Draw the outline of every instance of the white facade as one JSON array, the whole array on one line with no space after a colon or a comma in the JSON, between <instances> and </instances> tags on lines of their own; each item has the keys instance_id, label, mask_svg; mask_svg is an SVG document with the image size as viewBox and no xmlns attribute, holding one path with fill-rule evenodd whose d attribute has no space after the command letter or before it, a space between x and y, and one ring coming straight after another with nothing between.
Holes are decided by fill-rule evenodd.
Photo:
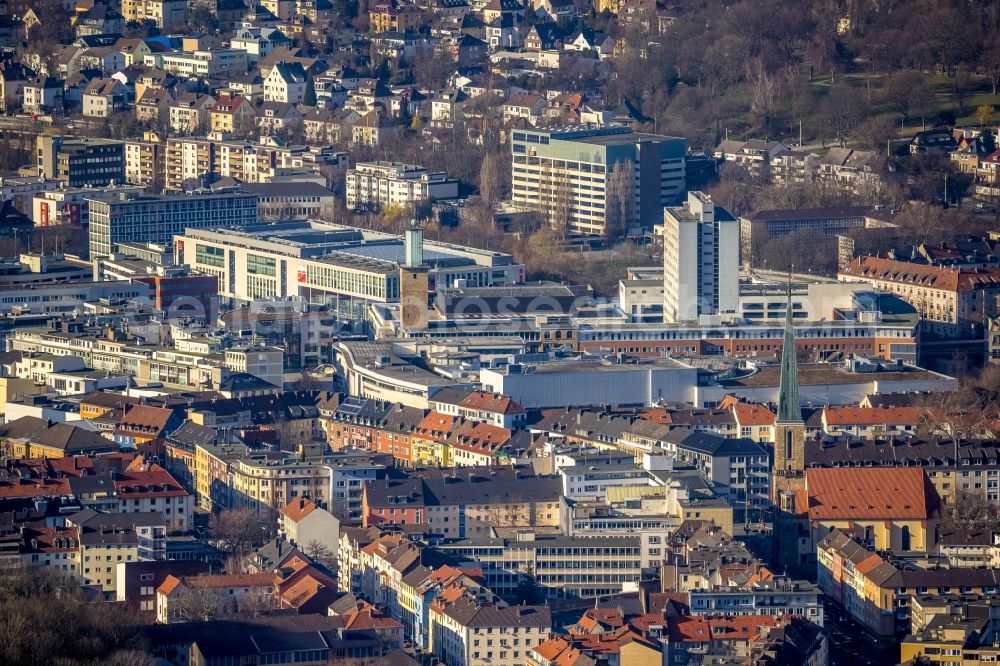
<instances>
[{"instance_id":1,"label":"white facade","mask_svg":"<svg viewBox=\"0 0 1000 666\"><path fill-rule=\"evenodd\" d=\"M250 347L242 349L227 349L224 355L226 367L233 371L251 374L280 388L283 384L284 364L284 353L282 349L275 347Z\"/></svg>"},{"instance_id":2,"label":"white facade","mask_svg":"<svg viewBox=\"0 0 1000 666\"><path fill-rule=\"evenodd\" d=\"M346 174L346 203L349 210L365 206L406 205L412 202L431 199L450 199L458 196L458 181L449 179L445 172L432 172L423 167L393 162L359 163Z\"/></svg>"},{"instance_id":3,"label":"white facade","mask_svg":"<svg viewBox=\"0 0 1000 666\"><path fill-rule=\"evenodd\" d=\"M246 51L232 48L221 48L189 52L152 53L145 56L143 64L148 67L160 68L170 73L188 76L215 77L246 73L248 62Z\"/></svg>"},{"instance_id":4,"label":"white facade","mask_svg":"<svg viewBox=\"0 0 1000 666\"><path fill-rule=\"evenodd\" d=\"M564 407L588 405L651 405L659 401L678 402L692 402L698 385L697 368L667 358L648 362L605 365L601 362L571 359L530 366L513 371L508 367L499 369L483 368L480 372L480 380L484 389L509 396L527 409L547 407Z\"/></svg>"},{"instance_id":5,"label":"white facade","mask_svg":"<svg viewBox=\"0 0 1000 666\"><path fill-rule=\"evenodd\" d=\"M704 193L691 191L685 207L664 209L664 321L670 323L697 320L698 316L737 311L739 306L739 221L722 208L716 209L714 202Z\"/></svg>"}]
</instances>

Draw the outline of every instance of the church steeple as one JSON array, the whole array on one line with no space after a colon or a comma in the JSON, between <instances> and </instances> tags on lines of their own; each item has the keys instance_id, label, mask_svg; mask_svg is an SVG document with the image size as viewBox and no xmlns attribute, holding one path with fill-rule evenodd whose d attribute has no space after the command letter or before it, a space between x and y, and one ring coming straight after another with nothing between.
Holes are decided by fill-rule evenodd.
<instances>
[{"instance_id":1,"label":"church steeple","mask_svg":"<svg viewBox=\"0 0 1000 666\"><path fill-rule=\"evenodd\" d=\"M802 423L801 406L799 396L799 387L797 373L797 354L794 335L793 312L791 294L791 275L789 280L786 310L786 316L781 361L781 367L778 402L777 423Z\"/></svg>"},{"instance_id":2,"label":"church steeple","mask_svg":"<svg viewBox=\"0 0 1000 666\"><path fill-rule=\"evenodd\" d=\"M805 468L805 426L802 416L797 369L797 351L795 343L794 322L791 293L791 275L789 274L788 294L786 308L786 317L782 353L777 415L774 430L774 495L776 499L779 492L797 487L798 483L790 483L790 480L801 476Z\"/></svg>"}]
</instances>

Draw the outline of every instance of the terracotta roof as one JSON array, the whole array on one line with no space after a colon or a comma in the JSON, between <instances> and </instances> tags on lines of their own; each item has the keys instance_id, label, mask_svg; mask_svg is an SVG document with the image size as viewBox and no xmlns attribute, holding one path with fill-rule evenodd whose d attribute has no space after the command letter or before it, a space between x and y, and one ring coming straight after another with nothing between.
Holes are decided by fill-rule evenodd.
<instances>
[{"instance_id":1,"label":"terracotta roof","mask_svg":"<svg viewBox=\"0 0 1000 666\"><path fill-rule=\"evenodd\" d=\"M757 636L762 628L776 626L778 618L768 615L742 615L728 617L690 616L668 618L670 641L705 642L720 640L748 640Z\"/></svg>"},{"instance_id":2,"label":"terracotta roof","mask_svg":"<svg viewBox=\"0 0 1000 666\"><path fill-rule=\"evenodd\" d=\"M507 414L516 414L525 413L524 408L511 398L505 395L486 392L484 391L474 391L458 404L463 407L496 413Z\"/></svg>"},{"instance_id":3,"label":"terracotta roof","mask_svg":"<svg viewBox=\"0 0 1000 666\"><path fill-rule=\"evenodd\" d=\"M614 608L591 608L586 611L576 625L576 631L580 633L599 633L611 629L622 627L625 623L624 618L620 609Z\"/></svg>"},{"instance_id":4,"label":"terracotta roof","mask_svg":"<svg viewBox=\"0 0 1000 666\"><path fill-rule=\"evenodd\" d=\"M921 520L929 518L936 507L936 499L922 469L910 468L812 468L806 470L806 490L808 494L808 516L811 520L848 519L862 520L897 519Z\"/></svg>"},{"instance_id":5,"label":"terracotta roof","mask_svg":"<svg viewBox=\"0 0 1000 666\"><path fill-rule=\"evenodd\" d=\"M740 426L773 426L776 418L774 412L764 404L744 401L728 394L719 405L719 409L731 409Z\"/></svg>"},{"instance_id":6,"label":"terracotta roof","mask_svg":"<svg viewBox=\"0 0 1000 666\"><path fill-rule=\"evenodd\" d=\"M114 484L117 495L122 498L137 499L159 497L186 497L190 494L173 477L169 472L157 465L152 465L146 470L128 470L124 473L115 476Z\"/></svg>"},{"instance_id":7,"label":"terracotta roof","mask_svg":"<svg viewBox=\"0 0 1000 666\"><path fill-rule=\"evenodd\" d=\"M174 412L170 409L145 405L135 405L128 408L119 421L118 430L139 432L145 434L161 434Z\"/></svg>"},{"instance_id":8,"label":"terracotta roof","mask_svg":"<svg viewBox=\"0 0 1000 666\"><path fill-rule=\"evenodd\" d=\"M402 625L396 620L386 615L366 601L359 601L357 606L342 614L345 629L360 630L401 629Z\"/></svg>"},{"instance_id":9,"label":"terracotta roof","mask_svg":"<svg viewBox=\"0 0 1000 666\"><path fill-rule=\"evenodd\" d=\"M240 106L246 102L244 97L237 95L235 96L221 95L217 102L211 107L211 113L234 114Z\"/></svg>"},{"instance_id":10,"label":"terracotta roof","mask_svg":"<svg viewBox=\"0 0 1000 666\"><path fill-rule=\"evenodd\" d=\"M183 581L187 586L211 589L234 587L265 587L272 586L275 581L275 575L271 573L251 574L240 573L238 574L203 574L184 578Z\"/></svg>"},{"instance_id":11,"label":"terracotta roof","mask_svg":"<svg viewBox=\"0 0 1000 666\"><path fill-rule=\"evenodd\" d=\"M78 528L69 528L40 526L28 526L24 527L22 552L52 553L57 552L73 552L78 550L79 542Z\"/></svg>"},{"instance_id":12,"label":"terracotta roof","mask_svg":"<svg viewBox=\"0 0 1000 666\"><path fill-rule=\"evenodd\" d=\"M491 453L509 442L512 434L508 429L481 422L467 421L458 425L455 429L447 438L456 448L474 451Z\"/></svg>"},{"instance_id":13,"label":"terracotta roof","mask_svg":"<svg viewBox=\"0 0 1000 666\"><path fill-rule=\"evenodd\" d=\"M856 258L849 264L840 270L838 276L866 280L898 283L955 292L967 292L987 285L1000 287L1000 269L958 269L925 265L874 257L867 256Z\"/></svg>"},{"instance_id":14,"label":"terracotta roof","mask_svg":"<svg viewBox=\"0 0 1000 666\"><path fill-rule=\"evenodd\" d=\"M56 479L33 479L6 481L0 481L0 498L50 497L56 496L69 495L71 491L68 478L60 478Z\"/></svg>"},{"instance_id":15,"label":"terracotta roof","mask_svg":"<svg viewBox=\"0 0 1000 666\"><path fill-rule=\"evenodd\" d=\"M451 430L456 420L455 417L438 412L432 411L421 420L417 427L417 431L424 434L433 433L446 433Z\"/></svg>"},{"instance_id":16,"label":"terracotta roof","mask_svg":"<svg viewBox=\"0 0 1000 666\"><path fill-rule=\"evenodd\" d=\"M157 589L157 593L168 596L183 582L178 578L172 575L168 575Z\"/></svg>"},{"instance_id":17,"label":"terracotta roof","mask_svg":"<svg viewBox=\"0 0 1000 666\"><path fill-rule=\"evenodd\" d=\"M318 508L314 503L307 499L303 498L294 499L282 509L282 514L293 522L298 522L313 511Z\"/></svg>"}]
</instances>

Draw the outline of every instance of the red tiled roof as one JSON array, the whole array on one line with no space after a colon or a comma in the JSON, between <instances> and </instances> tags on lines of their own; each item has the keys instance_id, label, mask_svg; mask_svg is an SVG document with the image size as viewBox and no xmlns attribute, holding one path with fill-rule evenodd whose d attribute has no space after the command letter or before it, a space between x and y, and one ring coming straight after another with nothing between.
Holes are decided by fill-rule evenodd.
<instances>
[{"instance_id":1,"label":"red tiled roof","mask_svg":"<svg viewBox=\"0 0 1000 666\"><path fill-rule=\"evenodd\" d=\"M455 417L434 411L431 411L421 420L416 429L420 433L425 434L438 433L445 434L451 430L456 420Z\"/></svg>"},{"instance_id":2,"label":"red tiled roof","mask_svg":"<svg viewBox=\"0 0 1000 666\"><path fill-rule=\"evenodd\" d=\"M31 479L0 482L0 498L54 497L53 496L69 495L71 491L67 477L52 479Z\"/></svg>"},{"instance_id":3,"label":"red tiled roof","mask_svg":"<svg viewBox=\"0 0 1000 666\"><path fill-rule=\"evenodd\" d=\"M474 391L467 397L458 404L463 407L496 413L507 414L516 414L525 413L524 408L511 398L505 395L486 392L484 391Z\"/></svg>"},{"instance_id":4,"label":"red tiled roof","mask_svg":"<svg viewBox=\"0 0 1000 666\"><path fill-rule=\"evenodd\" d=\"M118 431L134 431L144 433L148 432L157 434L161 433L166 426L173 413L170 409L145 405L135 405L127 409L118 425Z\"/></svg>"},{"instance_id":5,"label":"red tiled roof","mask_svg":"<svg viewBox=\"0 0 1000 666\"><path fill-rule=\"evenodd\" d=\"M157 589L157 593L168 596L182 583L181 579L169 574Z\"/></svg>"},{"instance_id":6,"label":"red tiled roof","mask_svg":"<svg viewBox=\"0 0 1000 666\"><path fill-rule=\"evenodd\" d=\"M733 411L738 423L742 426L773 426L776 418L774 413L766 406L758 403L738 402L733 407Z\"/></svg>"},{"instance_id":7,"label":"red tiled roof","mask_svg":"<svg viewBox=\"0 0 1000 666\"><path fill-rule=\"evenodd\" d=\"M295 498L282 509L282 514L293 522L298 522L313 511L318 508L314 503L307 499L303 498Z\"/></svg>"},{"instance_id":8,"label":"red tiled roof","mask_svg":"<svg viewBox=\"0 0 1000 666\"><path fill-rule=\"evenodd\" d=\"M924 470L915 468L812 468L806 470L806 491L808 495L808 517L812 520L849 519L862 520L899 519L921 520L929 518L936 503L933 499L933 491L926 479Z\"/></svg>"},{"instance_id":9,"label":"red tiled roof","mask_svg":"<svg viewBox=\"0 0 1000 666\"><path fill-rule=\"evenodd\" d=\"M749 640L758 635L762 627L774 627L777 623L777 618L769 615L743 615L716 618L707 616L695 616L673 617L667 619L671 641L702 642L717 640Z\"/></svg>"},{"instance_id":10,"label":"red tiled roof","mask_svg":"<svg viewBox=\"0 0 1000 666\"><path fill-rule=\"evenodd\" d=\"M958 269L917 264L876 257L865 256L856 258L839 272L839 276L864 280L891 282L918 286L953 292L967 292L986 285L1000 286L1000 269Z\"/></svg>"},{"instance_id":11,"label":"red tiled roof","mask_svg":"<svg viewBox=\"0 0 1000 666\"><path fill-rule=\"evenodd\" d=\"M125 498L140 499L156 497L185 497L190 494L173 477L169 472L157 465L153 465L145 470L128 470L124 473L116 475L114 482L116 492L119 497Z\"/></svg>"}]
</instances>

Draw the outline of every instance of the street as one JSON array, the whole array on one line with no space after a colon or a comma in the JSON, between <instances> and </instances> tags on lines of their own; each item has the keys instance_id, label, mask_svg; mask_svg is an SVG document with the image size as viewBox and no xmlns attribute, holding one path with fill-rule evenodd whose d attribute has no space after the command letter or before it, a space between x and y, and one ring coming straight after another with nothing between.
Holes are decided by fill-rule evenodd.
<instances>
[{"instance_id":1,"label":"street","mask_svg":"<svg viewBox=\"0 0 1000 666\"><path fill-rule=\"evenodd\" d=\"M869 638L866 630L848 617L841 607L828 601L825 607L825 626L829 634L830 646L830 666L896 666L899 662L898 648L885 649L877 647Z\"/></svg>"}]
</instances>

